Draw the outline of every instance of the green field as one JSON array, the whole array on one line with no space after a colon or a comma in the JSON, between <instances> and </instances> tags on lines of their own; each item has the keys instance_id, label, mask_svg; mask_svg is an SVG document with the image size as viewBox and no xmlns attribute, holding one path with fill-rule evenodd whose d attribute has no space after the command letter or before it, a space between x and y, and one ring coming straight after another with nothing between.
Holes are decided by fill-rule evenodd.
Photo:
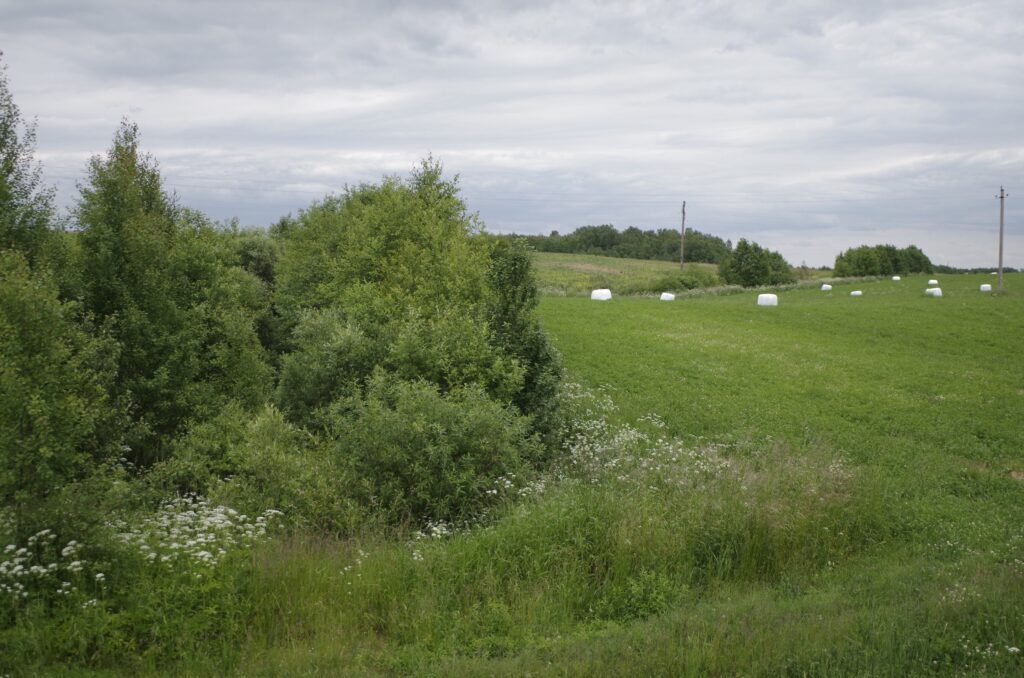
<instances>
[{"instance_id":1,"label":"green field","mask_svg":"<svg viewBox=\"0 0 1024 678\"><path fill-rule=\"evenodd\" d=\"M598 392L576 398L592 424L582 427L566 463L545 486L504 509L488 527L413 543L277 544L263 553L254 587L256 616L239 670L250 675L340 671L456 675L1020 675L1024 625L1024 363L1018 354L1024 323L1024 276L1007 277L1008 294L996 297L976 291L985 276L943 278L943 299L924 297L925 278L865 283L861 299L847 296L854 286L782 292L778 308L758 308L751 294L663 303L640 297L599 303L577 298L546 298L541 313L573 377Z\"/></svg>"}]
</instances>

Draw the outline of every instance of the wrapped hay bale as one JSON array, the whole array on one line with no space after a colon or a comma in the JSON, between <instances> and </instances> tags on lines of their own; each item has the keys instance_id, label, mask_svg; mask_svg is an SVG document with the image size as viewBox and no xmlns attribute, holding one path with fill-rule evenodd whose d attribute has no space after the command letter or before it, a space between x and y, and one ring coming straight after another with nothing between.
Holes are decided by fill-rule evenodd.
<instances>
[{"instance_id":1,"label":"wrapped hay bale","mask_svg":"<svg viewBox=\"0 0 1024 678\"><path fill-rule=\"evenodd\" d=\"M901 281L901 277L899 276L892 276L892 281Z\"/></svg>"},{"instance_id":2,"label":"wrapped hay bale","mask_svg":"<svg viewBox=\"0 0 1024 678\"><path fill-rule=\"evenodd\" d=\"M759 294L757 301L757 305L762 306L778 306L778 298L776 294Z\"/></svg>"},{"instance_id":3,"label":"wrapped hay bale","mask_svg":"<svg viewBox=\"0 0 1024 678\"><path fill-rule=\"evenodd\" d=\"M660 296L660 301L675 301L675 295L667 292L663 292Z\"/></svg>"},{"instance_id":4,"label":"wrapped hay bale","mask_svg":"<svg viewBox=\"0 0 1024 678\"><path fill-rule=\"evenodd\" d=\"M597 289L592 291L591 296L591 300L598 300L602 301L606 300L610 300L612 296L610 289Z\"/></svg>"},{"instance_id":5,"label":"wrapped hay bale","mask_svg":"<svg viewBox=\"0 0 1024 678\"><path fill-rule=\"evenodd\" d=\"M832 289L832 285L828 284L822 284L821 288L819 288L823 291L831 291Z\"/></svg>"},{"instance_id":6,"label":"wrapped hay bale","mask_svg":"<svg viewBox=\"0 0 1024 678\"><path fill-rule=\"evenodd\" d=\"M855 290L850 292L850 296L854 297L858 297L862 296L863 292L859 290Z\"/></svg>"},{"instance_id":7,"label":"wrapped hay bale","mask_svg":"<svg viewBox=\"0 0 1024 678\"><path fill-rule=\"evenodd\" d=\"M928 281L928 285L937 285L939 284L937 280L935 279L931 279Z\"/></svg>"},{"instance_id":8,"label":"wrapped hay bale","mask_svg":"<svg viewBox=\"0 0 1024 678\"><path fill-rule=\"evenodd\" d=\"M925 294L929 296L938 297L942 297L942 289L935 287L926 289Z\"/></svg>"},{"instance_id":9,"label":"wrapped hay bale","mask_svg":"<svg viewBox=\"0 0 1024 678\"><path fill-rule=\"evenodd\" d=\"M980 287L980 291L985 292L991 292L992 288L991 284L981 284Z\"/></svg>"}]
</instances>

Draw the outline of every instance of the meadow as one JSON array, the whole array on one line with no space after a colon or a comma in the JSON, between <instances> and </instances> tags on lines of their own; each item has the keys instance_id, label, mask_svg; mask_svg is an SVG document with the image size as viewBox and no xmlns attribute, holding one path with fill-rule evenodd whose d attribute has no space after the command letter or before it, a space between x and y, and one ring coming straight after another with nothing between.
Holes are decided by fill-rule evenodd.
<instances>
[{"instance_id":1,"label":"meadow","mask_svg":"<svg viewBox=\"0 0 1024 678\"><path fill-rule=\"evenodd\" d=\"M550 296L587 296L594 288L611 288L622 294L649 294L669 290L681 290L718 284L717 266L713 264L689 263L683 273L677 262L631 259L594 255L536 252L534 258L538 288L542 294Z\"/></svg>"},{"instance_id":2,"label":"meadow","mask_svg":"<svg viewBox=\"0 0 1024 678\"><path fill-rule=\"evenodd\" d=\"M925 277L836 285L831 294L807 288L781 292L778 308L758 308L752 293L664 302L638 296L597 303L584 298L546 297L540 315L575 382L562 396L576 416L567 456L546 476L507 479L508 500L475 527L440 524L418 531L373 532L345 541L296 537L268 541L251 552L251 576L237 586L220 635L183 629L175 653L138 658L136 671L262 675L346 674L351 675L1020 675L1024 640L1024 365L1018 354L1024 323L1024 276L1012 275L1002 296L977 292L988 276L942 276L943 299L924 297Z\"/></svg>"}]
</instances>

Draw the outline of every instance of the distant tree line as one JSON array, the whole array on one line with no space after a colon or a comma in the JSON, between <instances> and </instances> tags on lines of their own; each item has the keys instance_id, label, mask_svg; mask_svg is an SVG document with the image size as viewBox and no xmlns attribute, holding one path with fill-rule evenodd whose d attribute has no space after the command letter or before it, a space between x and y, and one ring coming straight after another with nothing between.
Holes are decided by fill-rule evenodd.
<instances>
[{"instance_id":1,"label":"distant tree line","mask_svg":"<svg viewBox=\"0 0 1024 678\"><path fill-rule=\"evenodd\" d=\"M934 273L934 268L928 257L917 247L913 245L901 249L891 245L879 245L871 246L864 245L846 250L835 258L834 274L839 277L864 276L919 273Z\"/></svg>"},{"instance_id":2,"label":"distant tree line","mask_svg":"<svg viewBox=\"0 0 1024 678\"><path fill-rule=\"evenodd\" d=\"M934 265L934 272L941 274L976 274L991 273L997 269L993 267L958 268L946 265ZM1004 273L1014 273L1019 272L1019 269L1012 267L1003 267Z\"/></svg>"},{"instance_id":3,"label":"distant tree line","mask_svg":"<svg viewBox=\"0 0 1024 678\"><path fill-rule=\"evenodd\" d=\"M620 232L613 225L583 226L565 236L554 230L548 235L529 235L523 237L536 251L587 254L639 259L679 261L680 245L679 231L672 229L644 230L631 226ZM693 230L687 230L685 237L685 261L718 264L727 257L732 245L718 237Z\"/></svg>"}]
</instances>

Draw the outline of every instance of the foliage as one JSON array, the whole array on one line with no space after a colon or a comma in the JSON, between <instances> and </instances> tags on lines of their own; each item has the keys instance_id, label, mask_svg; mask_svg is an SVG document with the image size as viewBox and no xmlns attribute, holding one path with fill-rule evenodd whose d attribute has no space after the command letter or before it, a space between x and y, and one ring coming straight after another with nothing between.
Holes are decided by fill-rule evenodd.
<instances>
[{"instance_id":1,"label":"foliage","mask_svg":"<svg viewBox=\"0 0 1024 678\"><path fill-rule=\"evenodd\" d=\"M553 448L557 443L551 439L556 427L559 414L555 400L561 377L560 359L541 328L535 312L539 298L531 255L523 240L500 239L493 247L488 272L489 300L486 312L487 322L498 344L509 355L515 358L523 370L522 387L512 394L512 401L520 412L533 419L534 429L548 438L548 445Z\"/></svg>"},{"instance_id":2,"label":"foliage","mask_svg":"<svg viewBox=\"0 0 1024 678\"><path fill-rule=\"evenodd\" d=\"M118 345L100 332L91 333L76 322L77 308L59 300L56 286L46 273L33 273L20 253L0 249L0 460L0 503L14 511L19 534L25 530L29 516L42 501L68 483L91 473L97 466L118 453L122 419L117 403L109 394L118 355Z\"/></svg>"},{"instance_id":3,"label":"foliage","mask_svg":"<svg viewBox=\"0 0 1024 678\"><path fill-rule=\"evenodd\" d=\"M756 243L741 238L733 250L719 265L719 273L723 281L728 284L737 284L746 287L753 287L765 285L779 285L795 282L796 278L790 266L779 253L765 249Z\"/></svg>"},{"instance_id":4,"label":"foliage","mask_svg":"<svg viewBox=\"0 0 1024 678\"><path fill-rule=\"evenodd\" d=\"M359 394L375 370L382 370L398 381L427 380L444 393L468 386L478 386L499 402L512 402L520 414L541 416L559 373L534 317L536 294L528 257L511 247L480 237L479 225L459 198L457 181L442 179L440 165L428 159L405 181L390 176L378 185L364 184L317 204L276 228L282 243L281 263L275 271L276 297L283 316L293 325L293 350L282 358L282 377L275 398L281 410L294 421L315 427L317 418L334 400Z\"/></svg>"},{"instance_id":5,"label":"foliage","mask_svg":"<svg viewBox=\"0 0 1024 678\"><path fill-rule=\"evenodd\" d=\"M396 312L413 307L430 311L442 306L476 303L484 294L487 263L486 240L471 237L481 228L458 197L457 182L442 180L440 164L428 160L406 181L387 176L379 185L361 185L312 205L282 234L282 249L277 272L277 298L282 314L296 322L303 309L338 305L362 324L384 325Z\"/></svg>"},{"instance_id":6,"label":"foliage","mask_svg":"<svg viewBox=\"0 0 1024 678\"><path fill-rule=\"evenodd\" d=\"M528 436L527 422L490 398L479 386L456 387L443 394L437 387L422 381L399 381L378 371L369 382L365 396L337 400L330 409L330 444L337 462L348 467L358 484L356 490L365 504L379 506L397 523L420 523L424 520L462 521L477 517L493 501L498 492L491 493L499 479L524 474L528 462L538 457L537 445Z\"/></svg>"},{"instance_id":7,"label":"foliage","mask_svg":"<svg viewBox=\"0 0 1024 678\"><path fill-rule=\"evenodd\" d=\"M11 95L6 75L6 67L0 64L0 247L19 250L33 267L55 246L49 230L56 219L53 204L54 191L42 185L42 168L33 161L36 135L35 124L25 122Z\"/></svg>"},{"instance_id":8,"label":"foliage","mask_svg":"<svg viewBox=\"0 0 1024 678\"><path fill-rule=\"evenodd\" d=\"M631 226L620 232L610 225L580 227L566 236L553 231L549 235L513 236L523 237L530 246L541 252L552 252L586 254L638 259L648 259L679 262L680 253L679 231L671 229L644 230ZM720 238L689 228L684 235L686 262L719 263L729 254L730 246Z\"/></svg>"},{"instance_id":9,"label":"foliage","mask_svg":"<svg viewBox=\"0 0 1024 678\"><path fill-rule=\"evenodd\" d=\"M913 245L900 249L892 245L864 246L849 249L837 256L834 268L835 275L843 277L922 273L933 273L932 263L920 249Z\"/></svg>"},{"instance_id":10,"label":"foliage","mask_svg":"<svg viewBox=\"0 0 1024 678\"><path fill-rule=\"evenodd\" d=\"M163 449L189 419L212 417L228 400L236 399L254 406L263 402L270 377L254 325L267 303L257 278L237 267L229 267L222 261L221 240L213 227L198 213L178 207L163 189L155 161L139 152L137 126L124 122L106 156L92 158L76 213L81 232L85 308L108 327L121 348L114 394L130 399L136 424L130 440L132 460L146 464L163 457Z\"/></svg>"}]
</instances>

